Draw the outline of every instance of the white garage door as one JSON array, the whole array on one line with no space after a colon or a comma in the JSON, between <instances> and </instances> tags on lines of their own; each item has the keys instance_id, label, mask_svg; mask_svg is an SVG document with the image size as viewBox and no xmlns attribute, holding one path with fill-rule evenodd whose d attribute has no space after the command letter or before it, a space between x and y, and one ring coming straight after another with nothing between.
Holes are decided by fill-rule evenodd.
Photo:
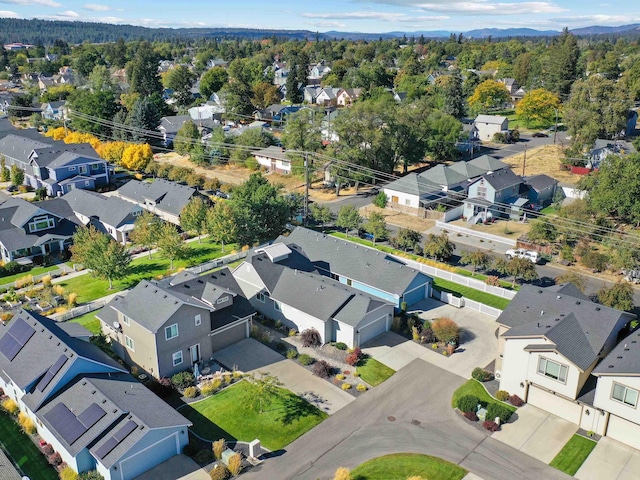
<instances>
[{"instance_id":1,"label":"white garage door","mask_svg":"<svg viewBox=\"0 0 640 480\"><path fill-rule=\"evenodd\" d=\"M636 449L640 449L640 426L634 423L611 414L609 421L607 432L607 436L613 439L626 444Z\"/></svg>"},{"instance_id":2,"label":"white garage door","mask_svg":"<svg viewBox=\"0 0 640 480\"><path fill-rule=\"evenodd\" d=\"M555 395L531 385L529 392L528 403L550 413L579 425L582 410L581 406L567 400L560 396Z\"/></svg>"},{"instance_id":3,"label":"white garage door","mask_svg":"<svg viewBox=\"0 0 640 480\"><path fill-rule=\"evenodd\" d=\"M133 456L128 458L120 463L123 480L131 480L157 465L179 453L178 450L176 434L175 434L160 441L151 447L138 453Z\"/></svg>"},{"instance_id":4,"label":"white garage door","mask_svg":"<svg viewBox=\"0 0 640 480\"><path fill-rule=\"evenodd\" d=\"M387 316L385 315L381 317L362 326L357 329L358 334L356 337L359 341L359 346L369 341L383 333L387 331Z\"/></svg>"}]
</instances>

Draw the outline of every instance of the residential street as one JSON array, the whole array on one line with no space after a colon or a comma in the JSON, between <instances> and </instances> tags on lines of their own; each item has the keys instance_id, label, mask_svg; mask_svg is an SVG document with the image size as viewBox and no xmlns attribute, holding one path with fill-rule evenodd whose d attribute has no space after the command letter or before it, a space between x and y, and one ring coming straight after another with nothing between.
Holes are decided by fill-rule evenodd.
<instances>
[{"instance_id":1,"label":"residential street","mask_svg":"<svg viewBox=\"0 0 640 480\"><path fill-rule=\"evenodd\" d=\"M260 466L242 475L248 480L271 479L329 480L339 465L352 468L372 458L390 453L411 452L433 455L456 463L486 480L541 479L566 479L570 477L488 436L455 413L450 406L452 392L466 380L418 359L399 371L387 381L338 412L288 446L286 452L276 452Z\"/></svg>"}]
</instances>

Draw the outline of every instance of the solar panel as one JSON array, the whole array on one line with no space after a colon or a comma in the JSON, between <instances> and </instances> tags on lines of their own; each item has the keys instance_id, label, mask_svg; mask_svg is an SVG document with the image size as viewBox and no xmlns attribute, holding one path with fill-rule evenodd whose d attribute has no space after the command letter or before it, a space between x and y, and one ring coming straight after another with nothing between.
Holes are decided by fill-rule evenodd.
<instances>
[{"instance_id":1,"label":"solar panel","mask_svg":"<svg viewBox=\"0 0 640 480\"><path fill-rule=\"evenodd\" d=\"M105 458L107 454L111 452L118 444L119 442L113 437L111 437L99 448L96 450L96 454L98 458L103 459Z\"/></svg>"},{"instance_id":2,"label":"solar panel","mask_svg":"<svg viewBox=\"0 0 640 480\"><path fill-rule=\"evenodd\" d=\"M35 331L32 327L27 324L23 319L19 318L14 321L14 322L9 331L9 332L23 347L30 338L34 335Z\"/></svg>"},{"instance_id":3,"label":"solar panel","mask_svg":"<svg viewBox=\"0 0 640 480\"><path fill-rule=\"evenodd\" d=\"M64 365L67 362L68 358L66 355L61 355L58 359L49 369L43 378L41 379L36 388L42 392L49 384L54 377L60 370Z\"/></svg>"},{"instance_id":4,"label":"solar panel","mask_svg":"<svg viewBox=\"0 0 640 480\"><path fill-rule=\"evenodd\" d=\"M73 443L81 436L85 433L87 429L65 405L61 401L45 415L45 419L49 422L54 429L69 445Z\"/></svg>"},{"instance_id":5,"label":"solar panel","mask_svg":"<svg viewBox=\"0 0 640 480\"><path fill-rule=\"evenodd\" d=\"M138 425L133 421L130 420L127 424L126 424L113 435L113 436L118 442L119 443L123 440L132 432L136 429Z\"/></svg>"},{"instance_id":6,"label":"solar panel","mask_svg":"<svg viewBox=\"0 0 640 480\"><path fill-rule=\"evenodd\" d=\"M0 352L11 362L18 354L22 347L8 332L5 336L0 339Z\"/></svg>"},{"instance_id":7,"label":"solar panel","mask_svg":"<svg viewBox=\"0 0 640 480\"><path fill-rule=\"evenodd\" d=\"M106 415L106 412L99 406L95 403L92 403L77 417L80 422L84 425L87 430L97 423L100 419Z\"/></svg>"}]
</instances>

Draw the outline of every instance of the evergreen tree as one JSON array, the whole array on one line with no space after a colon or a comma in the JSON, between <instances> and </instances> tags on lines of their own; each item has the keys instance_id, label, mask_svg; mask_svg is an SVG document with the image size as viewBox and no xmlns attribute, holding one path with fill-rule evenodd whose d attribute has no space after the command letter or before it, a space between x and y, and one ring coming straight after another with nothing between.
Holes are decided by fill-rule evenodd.
<instances>
[{"instance_id":1,"label":"evergreen tree","mask_svg":"<svg viewBox=\"0 0 640 480\"><path fill-rule=\"evenodd\" d=\"M127 70L131 91L138 93L142 96L148 96L154 93L162 91L162 87L158 73L159 56L154 50L152 45L147 41L142 41L138 46L134 57L128 65Z\"/></svg>"},{"instance_id":2,"label":"evergreen tree","mask_svg":"<svg viewBox=\"0 0 640 480\"><path fill-rule=\"evenodd\" d=\"M143 130L151 132L156 132L161 120L161 114L156 104L148 97L141 97L135 103L132 110L126 117L126 122L128 126L134 127L131 136L134 141L155 144L159 144L159 133L154 134L141 132L136 130Z\"/></svg>"},{"instance_id":3,"label":"evergreen tree","mask_svg":"<svg viewBox=\"0 0 640 480\"><path fill-rule=\"evenodd\" d=\"M462 78L457 72L448 78L443 87L443 94L444 100L442 108L443 112L458 119L464 116L465 108L465 100L463 94L463 83Z\"/></svg>"}]
</instances>

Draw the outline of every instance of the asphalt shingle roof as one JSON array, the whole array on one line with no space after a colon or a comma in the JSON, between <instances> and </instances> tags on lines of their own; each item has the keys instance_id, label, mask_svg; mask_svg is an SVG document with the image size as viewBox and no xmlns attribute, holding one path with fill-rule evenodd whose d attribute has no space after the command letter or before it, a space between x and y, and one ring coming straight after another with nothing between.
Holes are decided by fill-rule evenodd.
<instances>
[{"instance_id":1,"label":"asphalt shingle roof","mask_svg":"<svg viewBox=\"0 0 640 480\"><path fill-rule=\"evenodd\" d=\"M540 174L525 178L525 183L531 188L537 191L543 190L558 183L555 179L544 174Z\"/></svg>"},{"instance_id":2,"label":"asphalt shingle roof","mask_svg":"<svg viewBox=\"0 0 640 480\"><path fill-rule=\"evenodd\" d=\"M113 196L108 196L82 189L73 189L63 196L62 200L68 203L73 212L79 213L87 217L95 217L104 223L114 227L118 227L122 225L132 211L136 208L129 202L123 199Z\"/></svg>"},{"instance_id":3,"label":"asphalt shingle roof","mask_svg":"<svg viewBox=\"0 0 640 480\"><path fill-rule=\"evenodd\" d=\"M474 166L485 170L494 172L503 169L510 168L507 164L499 160L494 157L487 155L483 155L467 162L469 164Z\"/></svg>"},{"instance_id":4,"label":"asphalt shingle roof","mask_svg":"<svg viewBox=\"0 0 640 480\"><path fill-rule=\"evenodd\" d=\"M468 177L444 165L440 164L421 173L419 176L433 183L447 187L467 181Z\"/></svg>"},{"instance_id":5,"label":"asphalt shingle roof","mask_svg":"<svg viewBox=\"0 0 640 480\"><path fill-rule=\"evenodd\" d=\"M420 176L413 172L412 172L402 177L397 179L384 186L384 189L387 189L413 195L424 196L437 193L442 191L442 187Z\"/></svg>"},{"instance_id":6,"label":"asphalt shingle roof","mask_svg":"<svg viewBox=\"0 0 640 480\"><path fill-rule=\"evenodd\" d=\"M519 185L523 182L521 178L514 173L509 169L503 169L489 174L484 175L482 178L488 183L497 191L503 190L507 188L512 186Z\"/></svg>"},{"instance_id":7,"label":"asphalt shingle roof","mask_svg":"<svg viewBox=\"0 0 640 480\"><path fill-rule=\"evenodd\" d=\"M156 209L175 215L179 215L183 209L197 192L194 188L182 185L177 183L162 179L155 179L152 183L142 182L135 180L131 180L127 183L118 189L118 194L122 197L144 206L146 199L152 200L156 202Z\"/></svg>"},{"instance_id":8,"label":"asphalt shingle roof","mask_svg":"<svg viewBox=\"0 0 640 480\"><path fill-rule=\"evenodd\" d=\"M602 375L636 375L640 374L640 331L635 331L623 339L618 344L602 361L593 371L593 374L597 376Z\"/></svg>"}]
</instances>

